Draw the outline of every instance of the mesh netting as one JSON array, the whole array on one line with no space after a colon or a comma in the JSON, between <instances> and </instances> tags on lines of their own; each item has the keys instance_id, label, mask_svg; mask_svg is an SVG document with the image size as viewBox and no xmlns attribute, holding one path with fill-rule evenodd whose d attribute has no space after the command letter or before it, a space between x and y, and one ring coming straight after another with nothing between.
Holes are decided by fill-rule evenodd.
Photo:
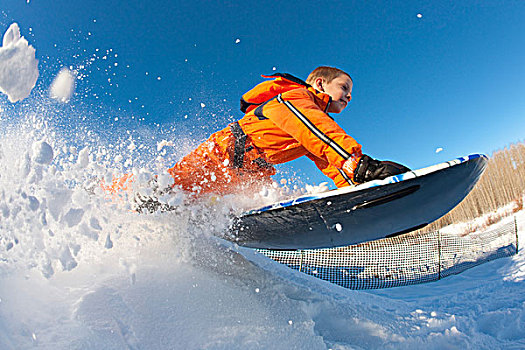
<instances>
[{"instance_id":1,"label":"mesh netting","mask_svg":"<svg viewBox=\"0 0 525 350\"><path fill-rule=\"evenodd\" d=\"M495 229L461 236L437 231L423 234L411 233L395 237L383 239L345 247L308 250L273 250L257 249L268 257L291 268L350 289L372 289L393 287L434 281L450 275L459 273L467 269L491 260L516 254L518 249L517 227L514 221Z\"/></svg>"}]
</instances>

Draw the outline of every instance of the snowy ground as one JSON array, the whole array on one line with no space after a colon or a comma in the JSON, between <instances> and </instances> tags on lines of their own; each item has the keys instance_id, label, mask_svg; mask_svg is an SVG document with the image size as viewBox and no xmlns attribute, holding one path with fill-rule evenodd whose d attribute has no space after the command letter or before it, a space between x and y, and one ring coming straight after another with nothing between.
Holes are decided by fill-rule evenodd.
<instances>
[{"instance_id":1,"label":"snowy ground","mask_svg":"<svg viewBox=\"0 0 525 350\"><path fill-rule=\"evenodd\" d=\"M179 255L174 240L150 242L142 249L98 256L97 261L47 279L34 270L13 272L2 277L0 337L2 348L89 349L170 349L174 348L215 349L279 349L430 348L434 349L453 348L523 348L524 303L523 280L525 273L523 253L513 258L501 259L434 283L377 291L371 293L346 290L312 278L307 278L277 265L273 271L259 269L238 254L208 241L203 247L195 248L191 262ZM520 212L520 231L524 229L524 215Z\"/></svg>"},{"instance_id":2,"label":"snowy ground","mask_svg":"<svg viewBox=\"0 0 525 350\"><path fill-rule=\"evenodd\" d=\"M86 191L91 179L84 174L105 174L103 151L80 150L60 144L69 141L38 127L39 123L28 123L35 131L6 131L1 140L0 194L0 349L229 349L421 349L491 349L525 348L525 259L522 251L516 256L491 262L434 283L374 291L351 291L305 275L271 261L248 249L235 247L214 238L213 233L227 226L227 203L204 207L198 205L162 215L138 215L118 201L113 203L96 190L93 195ZM525 241L525 211L517 213L521 242Z\"/></svg>"}]
</instances>

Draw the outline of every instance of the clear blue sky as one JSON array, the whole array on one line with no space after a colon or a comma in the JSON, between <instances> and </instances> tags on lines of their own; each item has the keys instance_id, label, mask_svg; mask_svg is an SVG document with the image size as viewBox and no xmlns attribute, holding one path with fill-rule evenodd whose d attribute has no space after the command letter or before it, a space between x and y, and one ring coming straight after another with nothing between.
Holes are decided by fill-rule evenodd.
<instances>
[{"instance_id":1,"label":"clear blue sky","mask_svg":"<svg viewBox=\"0 0 525 350\"><path fill-rule=\"evenodd\" d=\"M78 69L84 77L70 106L89 108L110 120L116 113L123 124L133 116L143 124L180 125L182 130L195 129L195 137L201 139L242 115L237 109L240 95L261 80L259 75L270 73L274 69L304 78L317 65L333 65L348 71L354 79L353 100L344 112L335 116L340 125L363 145L364 152L380 159L392 159L417 168L476 152L488 153L525 138L525 1L519 1L241 1L158 1L30 0L3 0L0 15L2 33L12 21L19 23L22 33L36 49L40 64L40 86L47 86L62 64ZM324 178L307 159L293 164L317 183ZM436 154L438 146L445 150Z\"/></svg>"}]
</instances>

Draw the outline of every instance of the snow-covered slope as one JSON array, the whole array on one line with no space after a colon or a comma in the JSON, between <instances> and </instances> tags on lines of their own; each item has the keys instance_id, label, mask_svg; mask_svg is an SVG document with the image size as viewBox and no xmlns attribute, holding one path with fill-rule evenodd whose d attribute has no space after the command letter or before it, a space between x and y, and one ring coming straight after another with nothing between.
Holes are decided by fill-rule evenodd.
<instances>
[{"instance_id":1,"label":"snow-covered slope","mask_svg":"<svg viewBox=\"0 0 525 350\"><path fill-rule=\"evenodd\" d=\"M245 248L237 248L213 237L214 230L225 229L230 202L203 207L196 205L161 215L139 215L130 211L125 201L111 201L97 190L85 191L92 183L92 175L104 176L114 171L104 163L103 150L78 149L66 146L71 140L47 129L43 123L32 122L3 130L0 151L0 349L291 349L456 348L519 348L525 346L525 259L522 251L515 257L497 260L434 283L366 292L347 290L289 269ZM521 240L525 240L525 213L519 212L518 219Z\"/></svg>"}]
</instances>

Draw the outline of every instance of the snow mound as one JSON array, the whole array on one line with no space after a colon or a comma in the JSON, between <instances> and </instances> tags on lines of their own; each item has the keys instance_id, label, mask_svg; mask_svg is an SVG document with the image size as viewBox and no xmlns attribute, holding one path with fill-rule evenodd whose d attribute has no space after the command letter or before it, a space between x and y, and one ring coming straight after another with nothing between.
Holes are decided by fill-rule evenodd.
<instances>
[{"instance_id":1,"label":"snow mound","mask_svg":"<svg viewBox=\"0 0 525 350\"><path fill-rule=\"evenodd\" d=\"M35 85L39 75L38 68L38 61L35 57L35 50L28 42L25 38L21 36L19 27L17 23L13 23L4 34L2 47L0 47L0 91L8 96L9 101L13 103L24 99L28 97Z\"/></svg>"}]
</instances>

